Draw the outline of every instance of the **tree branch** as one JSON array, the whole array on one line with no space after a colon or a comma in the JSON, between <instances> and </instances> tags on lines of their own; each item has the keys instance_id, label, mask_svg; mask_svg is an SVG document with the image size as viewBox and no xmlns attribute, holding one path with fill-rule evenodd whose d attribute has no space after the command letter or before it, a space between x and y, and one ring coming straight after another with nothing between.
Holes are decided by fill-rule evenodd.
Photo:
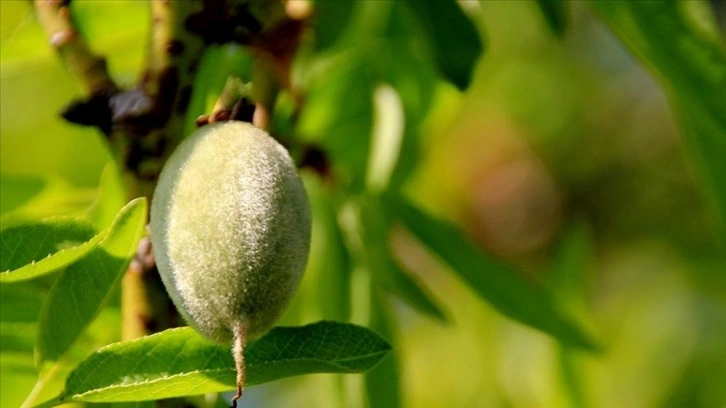
<instances>
[{"instance_id":1,"label":"tree branch","mask_svg":"<svg viewBox=\"0 0 726 408\"><path fill-rule=\"evenodd\" d=\"M81 80L89 95L100 92L113 93L119 89L108 73L105 59L93 53L85 40L79 33L71 17L69 8L70 0L34 0L34 6L39 22L44 29L50 44L59 54L64 63L74 75Z\"/></svg>"}]
</instances>

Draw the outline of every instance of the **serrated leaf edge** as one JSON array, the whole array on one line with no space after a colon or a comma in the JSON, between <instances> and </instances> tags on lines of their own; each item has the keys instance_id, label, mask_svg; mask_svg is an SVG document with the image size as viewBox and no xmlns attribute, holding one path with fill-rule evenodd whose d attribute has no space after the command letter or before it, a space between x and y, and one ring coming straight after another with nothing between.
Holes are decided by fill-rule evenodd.
<instances>
[{"instance_id":1,"label":"serrated leaf edge","mask_svg":"<svg viewBox=\"0 0 726 408\"><path fill-rule=\"evenodd\" d=\"M85 392L69 395L64 392L56 399L57 405L73 401L84 401L86 397L114 388L122 389L157 383L177 378L202 374L229 371L233 374L236 371L232 365L228 368L205 369L188 371L171 375L143 381L135 382L131 384L115 384L93 389ZM269 364L290 362L294 361L299 362L320 362L322 361L331 366L340 369L342 373L356 373L362 371L351 369L336 362L344 362L361 360L373 357L382 356L389 352L392 348L390 344L384 341L385 348L379 351L346 358L337 359L333 362L319 359L288 359L263 360L259 362L247 365L247 369L253 369L258 366ZM193 333L198 335L193 328L187 326L182 327L173 328L147 336L124 341L125 345L129 345L149 340L162 335L168 335L173 332L193 331ZM100 348L89 357L100 354L105 351L116 347L120 343L113 343ZM209 342L210 346L222 348L222 346ZM229 390L234 389L235 385L230 383ZM75 372L75 370L68 377L69 380ZM250 384L253 385L259 385L265 382Z\"/></svg>"},{"instance_id":2,"label":"serrated leaf edge","mask_svg":"<svg viewBox=\"0 0 726 408\"><path fill-rule=\"evenodd\" d=\"M153 384L159 382L168 381L175 378L182 378L186 376L208 373L230 371L233 375L235 371L234 366L227 368L205 369L201 370L185 371L185 372L143 381L136 382L129 384L114 384L71 395L63 395L58 398L59 403L65 403L75 401L83 402L84 398L111 389L119 389L130 388L145 385ZM235 386L234 384L230 384L229 389L232 390ZM141 401L138 398L137 401Z\"/></svg>"},{"instance_id":3,"label":"serrated leaf edge","mask_svg":"<svg viewBox=\"0 0 726 408\"><path fill-rule=\"evenodd\" d=\"M39 260L35 260L28 264L12 270L8 269L4 271L0 272L0 282L12 282L17 281L6 277L11 274L17 274L26 269L31 267L35 267L42 262L44 262L54 256L59 255L72 250L77 250L86 246L89 246L88 251L89 252L93 249L94 245L100 243L110 230L106 229L91 237L90 239L72 247L62 249L56 252L51 253ZM53 269L50 271L69 265L81 258L79 258L69 263ZM17 280L25 280L34 278L35 276L27 278L20 278Z\"/></svg>"}]
</instances>

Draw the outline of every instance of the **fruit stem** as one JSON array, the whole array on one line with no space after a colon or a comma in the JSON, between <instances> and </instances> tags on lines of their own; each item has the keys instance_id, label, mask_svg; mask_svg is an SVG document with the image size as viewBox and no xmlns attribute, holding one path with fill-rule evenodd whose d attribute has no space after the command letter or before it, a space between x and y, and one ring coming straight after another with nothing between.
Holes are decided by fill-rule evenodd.
<instances>
[{"instance_id":1,"label":"fruit stem","mask_svg":"<svg viewBox=\"0 0 726 408\"><path fill-rule=\"evenodd\" d=\"M232 408L237 408L237 402L241 397L243 393L245 378L244 348L246 343L246 338L247 338L245 326L240 322L236 322L233 328L234 335L234 339L232 351L235 362L235 365L237 373L236 383L237 387L237 393L232 399Z\"/></svg>"}]
</instances>

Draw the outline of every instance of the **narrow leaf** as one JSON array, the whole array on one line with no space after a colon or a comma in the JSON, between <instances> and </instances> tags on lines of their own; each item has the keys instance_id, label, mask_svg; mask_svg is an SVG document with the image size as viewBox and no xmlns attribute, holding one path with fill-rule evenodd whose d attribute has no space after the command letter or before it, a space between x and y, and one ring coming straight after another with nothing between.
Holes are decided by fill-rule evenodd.
<instances>
[{"instance_id":1,"label":"narrow leaf","mask_svg":"<svg viewBox=\"0 0 726 408\"><path fill-rule=\"evenodd\" d=\"M401 268L392 258L388 271L390 275L390 286L386 288L419 312L442 322L447 322L449 319L446 314L435 300L432 294L416 279Z\"/></svg>"},{"instance_id":2,"label":"narrow leaf","mask_svg":"<svg viewBox=\"0 0 726 408\"><path fill-rule=\"evenodd\" d=\"M587 291L586 278L589 264L592 258L593 248L592 233L589 226L584 219L574 218L565 228L558 244L552 270L548 275L547 283L553 290L559 302L576 316L588 316L586 301L588 295ZM569 400L569 407L583 407L590 406L584 386L586 382L588 373L583 369L581 355L571 348L563 344L557 349L558 378L563 390L563 396Z\"/></svg>"},{"instance_id":3,"label":"narrow leaf","mask_svg":"<svg viewBox=\"0 0 726 408\"><path fill-rule=\"evenodd\" d=\"M96 246L104 234L96 234L92 227L76 219L68 218L58 218L29 223L22 223L8 226L0 231L0 272L0 282L10 282L31 279L55 271L72 263L89 253Z\"/></svg>"},{"instance_id":4,"label":"narrow leaf","mask_svg":"<svg viewBox=\"0 0 726 408\"><path fill-rule=\"evenodd\" d=\"M563 37L567 27L569 19L569 15L566 0L537 0L537 4L545 20L549 27L556 36L560 38Z\"/></svg>"},{"instance_id":5,"label":"narrow leaf","mask_svg":"<svg viewBox=\"0 0 726 408\"><path fill-rule=\"evenodd\" d=\"M589 337L567 316L559 309L550 295L541 287L526 281L507 266L486 254L465 238L459 229L445 222L426 214L403 200L395 203L396 214L407 228L428 247L437 254L478 294L506 316L549 334L566 344L593 350L598 348Z\"/></svg>"},{"instance_id":6,"label":"narrow leaf","mask_svg":"<svg viewBox=\"0 0 726 408\"><path fill-rule=\"evenodd\" d=\"M378 408L398 408L403 406L400 359L396 353L390 353L383 357L380 363L365 375L365 388L368 406ZM378 288L372 286L371 291L370 318L370 326L390 341L395 341L396 322L390 302Z\"/></svg>"},{"instance_id":7,"label":"narrow leaf","mask_svg":"<svg viewBox=\"0 0 726 408\"><path fill-rule=\"evenodd\" d=\"M710 192L721 228L722 243L726 243L726 189L723 184L726 179L726 72L726 48L722 40L695 26L687 14L687 2L654 1L612 2L597 1L591 3L595 9L637 56L655 71L669 93L674 107L679 117L692 162L699 173L706 190Z\"/></svg>"},{"instance_id":8,"label":"narrow leaf","mask_svg":"<svg viewBox=\"0 0 726 408\"><path fill-rule=\"evenodd\" d=\"M343 238L336 219L336 213L332 195L335 192L322 182L319 177L303 175L306 189L311 205L313 223L310 254L303 284L310 286L309 296L303 299L306 310L314 309L316 313L312 320L322 319L327 320L348 321L350 317L350 293L351 269L349 255L343 243Z\"/></svg>"},{"instance_id":9,"label":"narrow leaf","mask_svg":"<svg viewBox=\"0 0 726 408\"><path fill-rule=\"evenodd\" d=\"M479 34L472 21L468 18L455 0L420 1L416 0L405 0L407 4L422 26L433 53L435 62L444 76L461 90L467 88L470 83L475 64L482 53L483 47Z\"/></svg>"},{"instance_id":10,"label":"narrow leaf","mask_svg":"<svg viewBox=\"0 0 726 408\"><path fill-rule=\"evenodd\" d=\"M235 386L235 370L230 348L208 341L190 327L166 330L160 333L130 341L115 343L100 349L79 365L67 380L66 389L56 403L76 401L103 402L144 401L233 390ZM277 327L245 349L247 385L255 385L291 376L314 373L360 373L373 367L391 347L375 333L354 325L324 321L301 327Z\"/></svg>"},{"instance_id":11,"label":"narrow leaf","mask_svg":"<svg viewBox=\"0 0 726 408\"><path fill-rule=\"evenodd\" d=\"M146 222L147 206L145 199L136 199L125 206L118 214L108 233L95 249L84 258L65 269L50 291L44 303L39 322L39 329L36 347L36 360L39 368L43 369L43 363L50 361L57 361L70 347L97 314L114 285L125 270L131 256L134 252L138 241L143 233Z\"/></svg>"},{"instance_id":12,"label":"narrow leaf","mask_svg":"<svg viewBox=\"0 0 726 408\"><path fill-rule=\"evenodd\" d=\"M412 307L423 314L441 321L447 321L447 317L434 299L422 285L402 269L393 258L389 244L391 222L389 218L389 210L378 197L365 196L360 201L360 219L358 223L358 229L363 245L362 261L366 264L375 280L379 284L386 290L403 300Z\"/></svg>"}]
</instances>

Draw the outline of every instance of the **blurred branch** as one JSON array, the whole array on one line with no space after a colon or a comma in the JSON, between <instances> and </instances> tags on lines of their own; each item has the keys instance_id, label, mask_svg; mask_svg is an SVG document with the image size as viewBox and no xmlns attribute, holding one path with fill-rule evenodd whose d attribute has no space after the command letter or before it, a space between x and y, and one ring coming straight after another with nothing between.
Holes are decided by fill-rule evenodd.
<instances>
[{"instance_id":1,"label":"blurred branch","mask_svg":"<svg viewBox=\"0 0 726 408\"><path fill-rule=\"evenodd\" d=\"M33 2L38 20L45 31L50 44L59 54L64 63L74 75L82 81L88 93L92 94L101 92L112 93L118 90L117 86L110 76L104 58L96 55L91 51L86 41L79 33L71 17L69 6L71 0L36 0Z\"/></svg>"}]
</instances>

